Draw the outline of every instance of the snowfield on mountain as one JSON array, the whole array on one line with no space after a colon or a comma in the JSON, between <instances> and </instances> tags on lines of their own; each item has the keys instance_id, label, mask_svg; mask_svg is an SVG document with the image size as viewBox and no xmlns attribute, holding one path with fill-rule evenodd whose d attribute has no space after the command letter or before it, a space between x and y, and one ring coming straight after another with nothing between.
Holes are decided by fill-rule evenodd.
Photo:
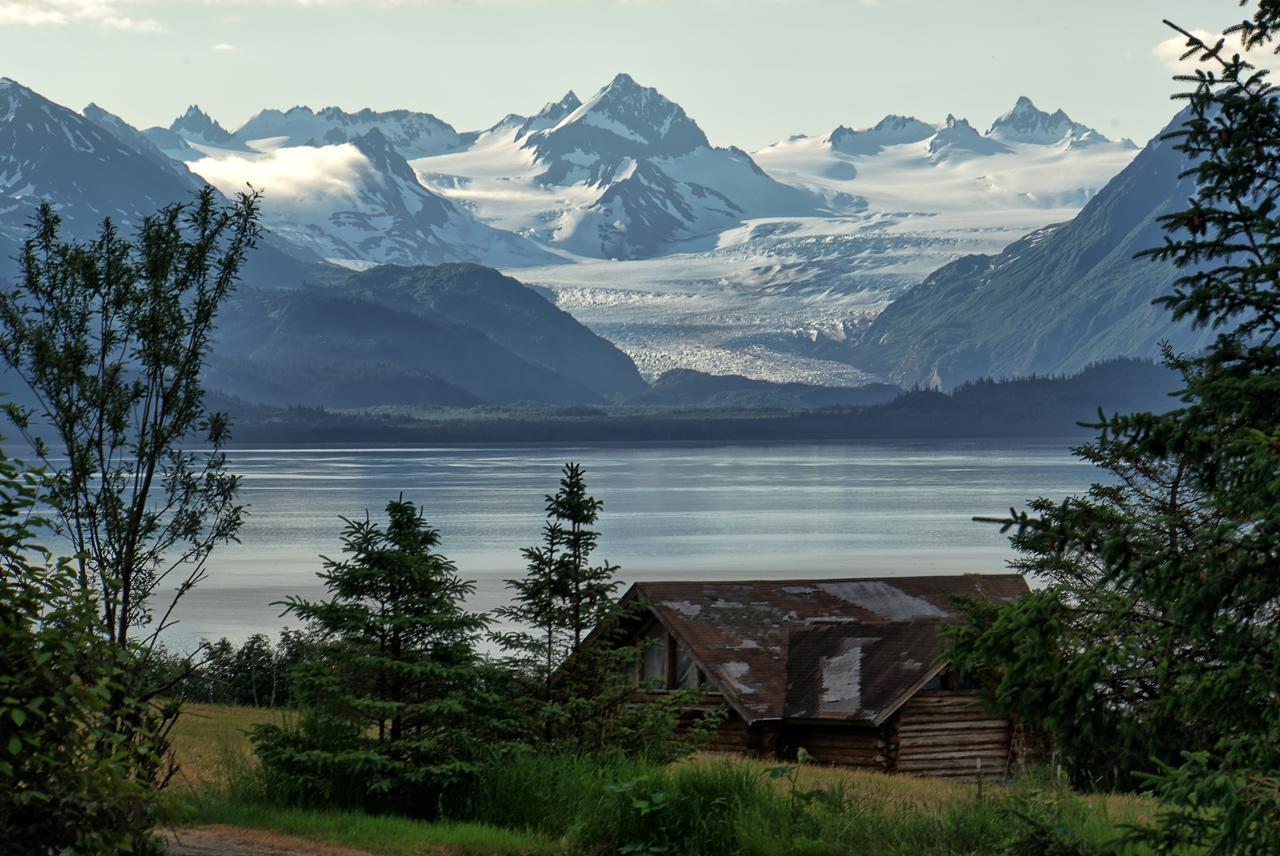
<instances>
[{"instance_id":1,"label":"snowfield on mountain","mask_svg":"<svg viewBox=\"0 0 1280 856\"><path fill-rule=\"evenodd\" d=\"M0 235L15 239L37 195L53 198L86 227L104 213L141 214L206 181L230 194L251 185L264 191L264 217L276 243L298 259L325 259L357 270L383 263L475 262L496 267L531 285L629 354L648 378L678 367L771 380L846 385L870 376L850 355L859 336L886 305L938 269L970 254L994 255L1036 229L1069 221L1138 151L1128 140L1114 141L1058 111L1044 112L1024 97L983 132L956 115L938 123L894 114L867 128L840 127L819 136L796 135L751 153L712 141L677 102L621 73L584 102L571 92L530 114L508 114L483 131L460 131L430 113L407 110L265 109L231 131L194 104L168 127L139 130L92 104L79 116L41 99L40 122L19 122L13 97L0 132L10 136L0 190L9 200L0 213ZM77 170L102 172L69 184ZM103 171L101 156L118 164Z\"/></svg>"}]
</instances>

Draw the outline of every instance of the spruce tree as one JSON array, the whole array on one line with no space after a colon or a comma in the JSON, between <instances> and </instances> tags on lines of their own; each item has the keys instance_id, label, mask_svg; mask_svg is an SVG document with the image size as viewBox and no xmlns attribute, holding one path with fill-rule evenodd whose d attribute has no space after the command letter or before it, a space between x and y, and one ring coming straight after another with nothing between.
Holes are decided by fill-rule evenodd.
<instances>
[{"instance_id":1,"label":"spruce tree","mask_svg":"<svg viewBox=\"0 0 1280 856\"><path fill-rule=\"evenodd\" d=\"M621 584L615 577L618 567L607 562L591 565L591 557L599 542L600 533L594 529L604 502L588 494L584 473L580 465L566 462L557 493L546 498L548 517L561 525L563 542L557 570L568 631L571 637L571 653L577 653L590 630L611 613L615 606L614 595Z\"/></svg>"},{"instance_id":2,"label":"spruce tree","mask_svg":"<svg viewBox=\"0 0 1280 856\"><path fill-rule=\"evenodd\" d=\"M509 654L528 698L523 706L543 744L582 755L613 750L664 762L692 750L720 722L720 716L710 716L678 735L681 711L697 691L691 690L655 695L635 681L635 667L642 650L624 638L629 619L641 613L642 603L623 609L616 599L618 566L591 560L601 537L596 527L604 503L589 494L581 465L565 463L557 492L546 497L542 545L525 548L526 577L506 582L513 595L513 603L494 612L521 628L494 637Z\"/></svg>"},{"instance_id":3,"label":"spruce tree","mask_svg":"<svg viewBox=\"0 0 1280 856\"><path fill-rule=\"evenodd\" d=\"M1265 72L1247 62L1248 51L1266 49L1280 26L1280 1L1261 0L1251 17L1209 44L1180 29L1197 71L1179 78L1193 86L1173 142L1187 157L1197 190L1186 209L1163 217L1167 241L1147 254L1182 269L1173 293L1158 300L1175 318L1220 331L1203 355L1165 355L1183 377L1180 406L1165 414L1135 413L1101 420L1099 438L1082 453L1105 468L1108 478L1083 497L1057 502L1045 500L1008 520L1027 570L1050 571L1049 586L1007 607L971 609L973 624L959 633L952 655L965 668L986 667L996 703L1045 728L1072 754L1080 780L1125 781L1126 770L1105 773L1105 759L1155 777L1143 779L1171 809L1145 837L1168 849L1189 845L1223 853L1280 853L1280 707L1280 462L1280 105Z\"/></svg>"},{"instance_id":4,"label":"spruce tree","mask_svg":"<svg viewBox=\"0 0 1280 856\"><path fill-rule=\"evenodd\" d=\"M488 619L465 609L463 600L474 592L474 584L460 579L452 562L436 551L440 538L412 503L401 499L388 503L386 529L369 519L347 522L343 537L344 560L326 560L321 576L330 597L318 603L295 597L285 602L286 611L302 619L323 644L296 672L292 686L303 712L297 728L258 727L253 737L258 756L282 793L299 801L423 815L433 815L442 797L476 771L488 743L503 736L502 715L475 645Z\"/></svg>"},{"instance_id":5,"label":"spruce tree","mask_svg":"<svg viewBox=\"0 0 1280 856\"><path fill-rule=\"evenodd\" d=\"M612 617L617 605L615 595L621 583L614 578L619 568L606 561L592 565L592 557L601 536L595 528L604 503L589 494L582 466L571 462L564 465L557 493L546 496L542 545L525 548L526 576L505 581L514 596L512 605L495 610L496 616L519 625L522 629L496 636L501 645L514 655L521 668L537 678L544 702L550 698L552 677L563 662L580 650L583 640L596 625Z\"/></svg>"}]
</instances>

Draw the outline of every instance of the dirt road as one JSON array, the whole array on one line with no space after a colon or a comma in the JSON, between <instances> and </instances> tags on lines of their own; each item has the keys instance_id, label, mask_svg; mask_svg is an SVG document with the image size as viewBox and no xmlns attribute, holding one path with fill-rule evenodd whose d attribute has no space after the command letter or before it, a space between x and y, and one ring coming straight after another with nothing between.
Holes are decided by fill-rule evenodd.
<instances>
[{"instance_id":1,"label":"dirt road","mask_svg":"<svg viewBox=\"0 0 1280 856\"><path fill-rule=\"evenodd\" d=\"M219 825L209 825L172 830L166 835L172 856L370 856L365 851L313 842L301 838L264 831Z\"/></svg>"}]
</instances>

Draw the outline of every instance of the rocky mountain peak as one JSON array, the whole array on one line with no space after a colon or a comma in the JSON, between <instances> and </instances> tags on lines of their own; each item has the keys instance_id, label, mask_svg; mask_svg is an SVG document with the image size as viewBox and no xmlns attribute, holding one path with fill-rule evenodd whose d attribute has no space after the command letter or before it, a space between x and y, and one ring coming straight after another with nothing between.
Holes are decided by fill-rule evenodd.
<instances>
[{"instance_id":1,"label":"rocky mountain peak","mask_svg":"<svg viewBox=\"0 0 1280 856\"><path fill-rule=\"evenodd\" d=\"M231 140L232 135L197 105L191 104L187 110L170 125L169 129L187 139L208 144L218 144L225 143Z\"/></svg>"},{"instance_id":2,"label":"rocky mountain peak","mask_svg":"<svg viewBox=\"0 0 1280 856\"><path fill-rule=\"evenodd\" d=\"M1042 144L1053 144L1069 139L1074 144L1104 142L1109 142L1103 135L1085 125L1075 122L1061 108L1052 113L1040 109L1026 96L1020 96L1011 110L996 119L988 131L989 136L1008 142Z\"/></svg>"}]
</instances>

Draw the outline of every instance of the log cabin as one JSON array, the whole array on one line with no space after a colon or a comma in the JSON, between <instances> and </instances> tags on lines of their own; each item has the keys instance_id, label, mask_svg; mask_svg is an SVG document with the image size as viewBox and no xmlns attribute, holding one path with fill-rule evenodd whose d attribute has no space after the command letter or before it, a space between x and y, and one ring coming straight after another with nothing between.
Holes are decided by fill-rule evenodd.
<instances>
[{"instance_id":1,"label":"log cabin","mask_svg":"<svg viewBox=\"0 0 1280 856\"><path fill-rule=\"evenodd\" d=\"M662 690L701 688L699 703L688 711L690 718L727 705L728 715L710 741L709 750L791 760L802 747L814 761L916 775L964 779L1002 777L1020 754L1020 729L1011 721L986 712L971 682L948 667L941 627L960 620L955 596L1002 601L1015 598L1029 590L1022 575L970 575L838 579L635 583L622 599L633 606L622 639L641 650L634 679Z\"/></svg>"}]
</instances>

